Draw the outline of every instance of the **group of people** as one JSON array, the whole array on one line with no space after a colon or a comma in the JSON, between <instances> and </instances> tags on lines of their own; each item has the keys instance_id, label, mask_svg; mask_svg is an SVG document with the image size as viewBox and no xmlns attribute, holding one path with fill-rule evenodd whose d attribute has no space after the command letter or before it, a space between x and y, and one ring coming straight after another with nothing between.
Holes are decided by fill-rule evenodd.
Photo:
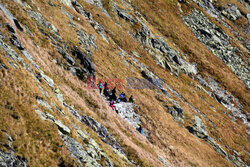
<instances>
[{"instance_id":1,"label":"group of people","mask_svg":"<svg viewBox=\"0 0 250 167\"><path fill-rule=\"evenodd\" d=\"M132 94L129 99L129 101L127 98L125 93L123 91L119 96L119 98L117 98L116 93L116 87L115 87L111 90L109 90L107 82L104 83L104 86L101 81L97 84L100 93L101 95L103 90L103 95L107 97L109 101L109 104L112 109L113 110L117 112L118 115L118 111L115 105L114 104L122 102L127 102L134 103L134 100ZM141 127L137 128L138 132L142 134L143 134L143 128L140 126Z\"/></svg>"},{"instance_id":2,"label":"group of people","mask_svg":"<svg viewBox=\"0 0 250 167\"><path fill-rule=\"evenodd\" d=\"M119 98L117 98L116 93L116 87L114 87L111 91L108 87L107 81L106 83L105 81L104 86L101 81L97 84L97 85L99 89L100 94L102 94L102 90L104 95L105 96L107 97L109 101L113 101L114 103L127 102L134 103L134 100L132 94L129 99L129 101L127 98L125 93L123 91L120 95Z\"/></svg>"}]
</instances>

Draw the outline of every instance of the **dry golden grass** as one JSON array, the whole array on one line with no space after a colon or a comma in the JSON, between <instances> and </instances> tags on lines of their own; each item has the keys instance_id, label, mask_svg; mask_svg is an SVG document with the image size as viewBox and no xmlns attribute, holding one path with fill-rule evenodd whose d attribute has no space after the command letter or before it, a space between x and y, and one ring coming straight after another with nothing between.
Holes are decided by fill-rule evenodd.
<instances>
[{"instance_id":1,"label":"dry golden grass","mask_svg":"<svg viewBox=\"0 0 250 167\"><path fill-rule=\"evenodd\" d=\"M150 131L150 140L148 141L126 122L111 110L94 89L89 91L84 83L70 73L55 65L52 59L62 59L46 37L41 34L34 23L22 9L19 5L11 1L1 0L18 19L23 24L27 25L34 35L31 37L18 31L19 38L25 47L34 57L35 62L55 81L56 85L64 95L65 100L80 110L82 114L86 113L105 125L122 145L130 158L145 166L159 166L158 153L164 157L175 166L232 166L225 159L217 154L208 144L192 135L184 128L179 126L177 122L173 121L171 116L163 106L171 104L167 98L159 95L155 90L118 90L123 91L128 95L133 95L140 108L139 113L142 117L143 126ZM56 166L61 160L57 157L61 157L66 164L76 164L68 154L66 147L58 148L62 143L55 126L50 123L42 121L36 114L32 105L36 104L35 97L41 94L35 82L30 82L32 78L23 79L28 73L23 70L9 70L13 72L1 71L0 76L1 80L0 87L1 106L0 127L4 127L6 131L15 138L14 145L18 154L28 158L29 166L36 166L40 164L46 166ZM249 151L248 142L249 138L245 133L245 127L232 122L224 113L225 109L219 103L202 91L195 88L197 83L182 73L178 78L173 76L154 62L154 58L143 49L140 44L131 38L127 31L134 31L140 27L132 26L118 18L110 19L98 9L81 0L78 1L92 14L94 19L106 27L108 38L114 40L118 45L129 53L136 51L141 55L139 59L168 84L183 95L185 99L208 117L218 127L214 129L209 123L205 125L215 139L221 139L223 143L241 152L241 158L247 161L249 157L237 144L245 145ZM133 2L144 17L148 18L149 26L155 34L166 37L172 47L190 56L192 62L196 62L203 77L210 73L221 85L240 99L244 106L246 111L250 109L249 92L238 78L233 74L229 68L209 52L194 36L187 26L183 26L183 20L178 14L177 6L174 1L152 0L146 1L138 0ZM97 69L97 77L106 80L110 78L118 78L125 79L130 76L142 78L138 69L126 66L119 56L119 50L112 42L109 44L101 39L85 18L64 5L66 11L81 19L77 23L89 34L94 34L97 39L98 50L93 53L93 61ZM59 29L60 34L65 41L69 41L74 45L78 45L77 35L68 24L68 18L61 13L59 8L60 2L53 1L57 6L53 8L41 0L35 0L36 4L40 7L42 14ZM117 166L128 166L125 162L117 158L112 149L101 141L97 134L73 118L64 107L59 104L48 86L42 83L42 87L48 91L51 96L50 101L63 109L70 118L64 118L57 112L53 112L54 117L59 119L72 130L72 135L78 142L82 143L72 126L74 124L90 133L100 146ZM171 93L171 97L180 103L187 117L185 126L189 125L195 112ZM194 7L198 7L190 1L188 5L181 6L185 15ZM17 112L7 110L3 107L8 99ZM104 1L104 6L113 17L108 1ZM216 108L217 112L212 111L208 104L212 105ZM2 142L4 135L0 132L0 142ZM122 27L117 26L114 22L120 22ZM2 61L8 64L4 58L0 57ZM161 101L156 99L155 96L160 96ZM206 104L200 97L206 99ZM34 46L34 41L39 47ZM185 39L189 39L188 44ZM222 29L227 32L226 28ZM15 117L19 117L16 121Z\"/></svg>"}]
</instances>

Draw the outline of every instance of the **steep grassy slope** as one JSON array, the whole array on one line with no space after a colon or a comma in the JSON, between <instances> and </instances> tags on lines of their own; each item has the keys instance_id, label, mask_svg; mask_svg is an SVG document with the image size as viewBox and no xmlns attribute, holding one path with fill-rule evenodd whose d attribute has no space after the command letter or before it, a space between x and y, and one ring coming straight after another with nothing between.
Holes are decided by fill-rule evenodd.
<instances>
[{"instance_id":1,"label":"steep grassy slope","mask_svg":"<svg viewBox=\"0 0 250 167\"><path fill-rule=\"evenodd\" d=\"M250 166L249 127L250 96L249 91L249 3L242 1L231 1L221 0L210 2L199 0L188 0L184 2L160 0L102 0L1 0L0 9L0 126L0 165L11 165L7 157L13 156L12 162L34 166L228 166ZM108 82L110 88L117 86L117 96L123 91L128 97L132 94L135 100L134 112L140 116L140 124L144 130L143 136L118 114L112 110L97 90L90 88L88 77ZM145 84L154 85L154 89L147 88ZM130 81L135 78L135 88Z\"/></svg>"}]
</instances>

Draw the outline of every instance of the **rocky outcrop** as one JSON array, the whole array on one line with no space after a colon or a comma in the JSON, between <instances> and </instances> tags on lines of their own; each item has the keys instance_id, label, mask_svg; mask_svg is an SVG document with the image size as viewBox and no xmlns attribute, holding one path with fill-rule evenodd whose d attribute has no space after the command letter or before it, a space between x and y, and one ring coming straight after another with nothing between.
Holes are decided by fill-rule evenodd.
<instances>
[{"instance_id":1,"label":"rocky outcrop","mask_svg":"<svg viewBox=\"0 0 250 167\"><path fill-rule=\"evenodd\" d=\"M183 71L186 74L192 76L193 74L197 74L197 70L195 66L189 63L180 57L180 54L169 46L165 40L161 37L155 37L149 29L145 24L142 24L142 29L136 33L135 38L143 44L149 46L154 49L157 53L152 53L155 57L158 64L170 71L175 73L178 77L179 70Z\"/></svg>"},{"instance_id":2,"label":"rocky outcrop","mask_svg":"<svg viewBox=\"0 0 250 167\"><path fill-rule=\"evenodd\" d=\"M87 71L85 71L89 74L86 76L90 76L95 77L95 69L94 65L87 57L87 56L82 53L79 49L75 47L72 51L72 55L73 55L78 58L81 62L81 63ZM77 75L81 75L83 74L79 74Z\"/></svg>"},{"instance_id":3,"label":"rocky outcrop","mask_svg":"<svg viewBox=\"0 0 250 167\"><path fill-rule=\"evenodd\" d=\"M134 110L134 105L135 104L131 103L122 102L120 103L115 104L116 107L118 111L117 111L119 116L120 116L125 120L131 124L134 128L139 128L139 127L141 123L140 119L140 115L136 114Z\"/></svg>"},{"instance_id":4,"label":"rocky outcrop","mask_svg":"<svg viewBox=\"0 0 250 167\"><path fill-rule=\"evenodd\" d=\"M48 109L48 110L52 111L52 107L49 105L47 101L46 101L42 98L37 96L36 99L38 104Z\"/></svg>"},{"instance_id":5,"label":"rocky outcrop","mask_svg":"<svg viewBox=\"0 0 250 167\"><path fill-rule=\"evenodd\" d=\"M101 138L104 142L108 144L112 147L117 150L121 153L125 155L121 146L115 139L102 124L96 121L92 118L86 115L83 115L81 119L81 121L94 130Z\"/></svg>"},{"instance_id":6,"label":"rocky outcrop","mask_svg":"<svg viewBox=\"0 0 250 167\"><path fill-rule=\"evenodd\" d=\"M24 48L21 43L18 39L16 35L14 34L12 34L10 40L10 42L20 50L24 50Z\"/></svg>"},{"instance_id":7,"label":"rocky outcrop","mask_svg":"<svg viewBox=\"0 0 250 167\"><path fill-rule=\"evenodd\" d=\"M89 156L90 156L98 161L102 160L103 158L105 162L104 166L105 165L110 167L114 166L112 162L109 159L105 153L99 146L95 141L94 139L90 138L88 134L84 132L79 129L77 129L77 132L80 138L84 141L85 145L86 149L87 147L87 152Z\"/></svg>"},{"instance_id":8,"label":"rocky outcrop","mask_svg":"<svg viewBox=\"0 0 250 167\"><path fill-rule=\"evenodd\" d=\"M236 121L237 119L241 119L244 124L248 127L250 127L250 122L249 124L248 116L244 110L244 109L239 100L230 93L225 90L219 86L219 84L216 80L211 77L209 77L209 81L208 82L203 79L200 75L197 75L197 79L201 84L201 85L206 87L210 89L211 91L212 92L207 92L208 94L220 103L226 108L232 112L227 114L233 119L231 120ZM247 133L249 133L248 130Z\"/></svg>"},{"instance_id":9,"label":"rocky outcrop","mask_svg":"<svg viewBox=\"0 0 250 167\"><path fill-rule=\"evenodd\" d=\"M222 9L222 14L228 18L229 19L233 21L234 21L241 17L242 16L241 13L237 7L233 5L229 5L229 7L227 9L223 10Z\"/></svg>"},{"instance_id":10,"label":"rocky outcrop","mask_svg":"<svg viewBox=\"0 0 250 167\"><path fill-rule=\"evenodd\" d=\"M169 113L173 116L173 119L182 123L184 123L184 111L179 105L175 105L173 106L166 106L166 109L167 107Z\"/></svg>"},{"instance_id":11,"label":"rocky outcrop","mask_svg":"<svg viewBox=\"0 0 250 167\"><path fill-rule=\"evenodd\" d=\"M108 42L108 39L106 35L105 34L106 31L104 26L98 23L97 21L93 20L92 15L92 14L86 11L77 1L73 1L72 3L75 10L82 15L87 19L89 20L90 24L103 39ZM106 11L107 10L103 10L105 14L109 17L110 17ZM88 0L87 2L91 3L92 0ZM96 0L98 1L100 0Z\"/></svg>"},{"instance_id":12,"label":"rocky outcrop","mask_svg":"<svg viewBox=\"0 0 250 167\"><path fill-rule=\"evenodd\" d=\"M211 22L209 20L201 11L194 9L191 14L185 17L184 19L185 23L189 26L196 37L202 43L216 56L226 64L230 67L230 68L243 82L247 88L250 88L250 80L249 82L250 74L250 69L247 63L244 62L235 52L236 52L236 48L232 47L230 43L229 42L229 36L224 33L221 28L218 27Z\"/></svg>"},{"instance_id":13,"label":"rocky outcrop","mask_svg":"<svg viewBox=\"0 0 250 167\"><path fill-rule=\"evenodd\" d=\"M2 151L0 151L0 166L3 167L27 167L27 163L25 159L26 158L22 158L18 156L16 156L10 153L6 153Z\"/></svg>"},{"instance_id":14,"label":"rocky outcrop","mask_svg":"<svg viewBox=\"0 0 250 167\"><path fill-rule=\"evenodd\" d=\"M31 18L35 19L35 20L37 24L39 29L44 33L45 33L44 29L40 28L42 27L46 29L47 29L53 33L58 34L59 31L58 30L54 25L45 19L41 13L32 11L31 10L27 12Z\"/></svg>"},{"instance_id":15,"label":"rocky outcrop","mask_svg":"<svg viewBox=\"0 0 250 167\"><path fill-rule=\"evenodd\" d=\"M192 126L188 126L187 128L189 131L191 133L200 138L204 139L208 137L208 135L204 125L203 124L202 120L197 116L195 116L192 123Z\"/></svg>"},{"instance_id":16,"label":"rocky outcrop","mask_svg":"<svg viewBox=\"0 0 250 167\"><path fill-rule=\"evenodd\" d=\"M104 158L106 162L105 165L109 167L110 167L114 166L112 162L108 159L104 152L102 152L98 146L94 141L95 140L91 139L90 140L89 144L86 144L87 148L86 149L78 142L74 139L66 135L62 134L60 134L62 138L66 144L67 147L72 156L77 159L77 160L81 165L82 166L92 166L99 167L104 166L100 164L100 160L103 158Z\"/></svg>"},{"instance_id":17,"label":"rocky outcrop","mask_svg":"<svg viewBox=\"0 0 250 167\"><path fill-rule=\"evenodd\" d=\"M110 2L112 3L111 6L112 4L112 9L117 15L118 16L126 21L131 22L129 23L134 24L138 22L136 18L132 16L125 10L118 7L117 6L115 2Z\"/></svg>"},{"instance_id":18,"label":"rocky outcrop","mask_svg":"<svg viewBox=\"0 0 250 167\"><path fill-rule=\"evenodd\" d=\"M1 48L5 51L6 55L16 62L23 62L23 58L22 58L16 53L17 52L13 50L9 45L5 43L1 40L0 41L0 48Z\"/></svg>"},{"instance_id":19,"label":"rocky outcrop","mask_svg":"<svg viewBox=\"0 0 250 167\"><path fill-rule=\"evenodd\" d=\"M7 152L0 150L0 166L3 167L27 167L27 162L26 158L18 156L15 155L15 151L13 147L13 139L8 133L3 130L0 131L3 132L4 136L5 136L5 140L1 139L0 145L4 147L10 151ZM12 108L7 103L5 107L8 106L10 108Z\"/></svg>"}]
</instances>

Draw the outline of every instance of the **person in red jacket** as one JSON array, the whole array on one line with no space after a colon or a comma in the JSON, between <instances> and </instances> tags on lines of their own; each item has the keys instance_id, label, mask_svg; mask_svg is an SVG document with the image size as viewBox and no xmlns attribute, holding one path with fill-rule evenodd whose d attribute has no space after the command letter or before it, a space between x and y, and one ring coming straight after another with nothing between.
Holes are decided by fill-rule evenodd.
<instances>
[{"instance_id":1,"label":"person in red jacket","mask_svg":"<svg viewBox=\"0 0 250 167\"><path fill-rule=\"evenodd\" d=\"M114 101L113 98L110 102L110 106L112 109L113 110L117 111L115 104L114 106Z\"/></svg>"}]
</instances>

